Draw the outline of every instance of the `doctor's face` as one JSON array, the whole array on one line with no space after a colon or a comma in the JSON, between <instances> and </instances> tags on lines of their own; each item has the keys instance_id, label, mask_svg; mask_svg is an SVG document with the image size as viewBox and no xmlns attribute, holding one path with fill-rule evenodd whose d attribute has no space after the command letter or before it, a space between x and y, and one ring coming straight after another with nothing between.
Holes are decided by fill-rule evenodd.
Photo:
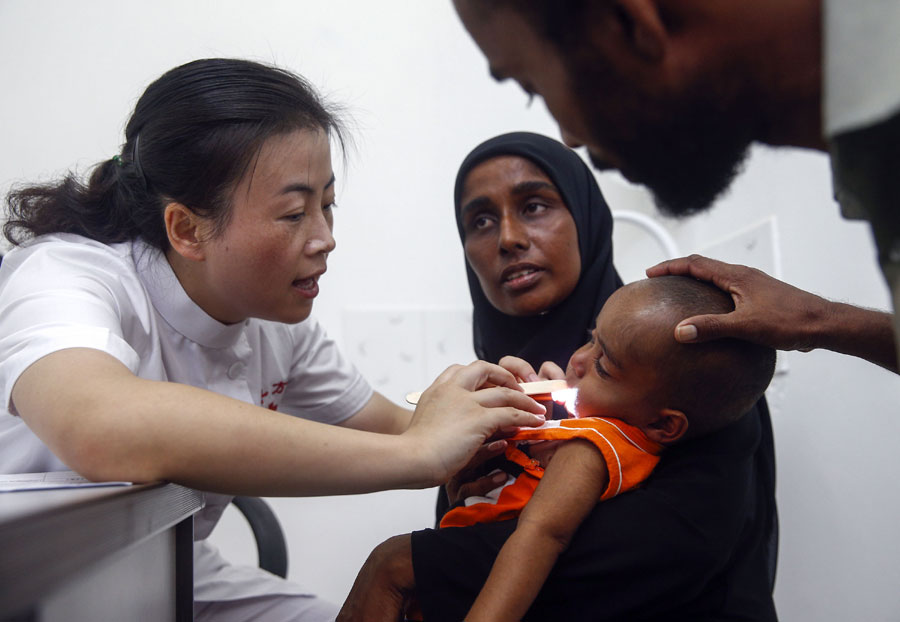
<instances>
[{"instance_id":1,"label":"doctor's face","mask_svg":"<svg viewBox=\"0 0 900 622\"><path fill-rule=\"evenodd\" d=\"M269 138L263 145L234 191L228 224L222 233L205 241L204 273L207 299L200 303L209 314L224 323L236 323L252 317L294 324L308 317L319 291L318 280L326 270L327 254L336 247L332 234L335 191L328 136L321 130L297 130Z\"/></svg>"}]
</instances>

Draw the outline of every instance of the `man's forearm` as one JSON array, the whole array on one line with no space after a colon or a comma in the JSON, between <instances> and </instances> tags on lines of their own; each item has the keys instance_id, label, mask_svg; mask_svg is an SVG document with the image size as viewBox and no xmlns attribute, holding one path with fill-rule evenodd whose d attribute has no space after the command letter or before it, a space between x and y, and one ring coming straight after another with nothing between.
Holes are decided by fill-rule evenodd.
<instances>
[{"instance_id":1,"label":"man's forearm","mask_svg":"<svg viewBox=\"0 0 900 622\"><path fill-rule=\"evenodd\" d=\"M818 334L817 347L865 359L894 372L899 374L895 336L893 328L893 316L888 313L835 302L829 306L829 313L823 318L817 329Z\"/></svg>"}]
</instances>

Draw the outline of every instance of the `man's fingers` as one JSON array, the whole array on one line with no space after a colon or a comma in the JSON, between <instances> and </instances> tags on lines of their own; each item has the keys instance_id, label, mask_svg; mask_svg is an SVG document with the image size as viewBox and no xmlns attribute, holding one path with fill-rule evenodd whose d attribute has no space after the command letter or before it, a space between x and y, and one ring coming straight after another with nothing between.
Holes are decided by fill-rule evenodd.
<instances>
[{"instance_id":1,"label":"man's fingers","mask_svg":"<svg viewBox=\"0 0 900 622\"><path fill-rule=\"evenodd\" d=\"M698 343L725 337L742 337L739 323L735 321L733 313L695 316L681 321L675 328L675 339L681 343Z\"/></svg>"},{"instance_id":2,"label":"man's fingers","mask_svg":"<svg viewBox=\"0 0 900 622\"><path fill-rule=\"evenodd\" d=\"M727 264L698 255L694 254L693 255L672 259L661 262L649 268L645 271L648 277L653 277L669 275L675 275L692 276L706 280L709 280L710 272L716 265L726 266Z\"/></svg>"},{"instance_id":3,"label":"man's fingers","mask_svg":"<svg viewBox=\"0 0 900 622\"><path fill-rule=\"evenodd\" d=\"M645 270L648 277L654 277L672 275L688 276L713 283L719 288L729 292L735 278L735 271L745 267L726 263L697 255L689 256L665 261Z\"/></svg>"}]
</instances>

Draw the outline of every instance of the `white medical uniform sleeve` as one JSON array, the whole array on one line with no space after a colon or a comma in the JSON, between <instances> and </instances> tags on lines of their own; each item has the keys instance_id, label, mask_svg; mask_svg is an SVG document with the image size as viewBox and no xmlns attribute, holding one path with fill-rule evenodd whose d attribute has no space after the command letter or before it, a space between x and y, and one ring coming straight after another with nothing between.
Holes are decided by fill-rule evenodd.
<instances>
[{"instance_id":1,"label":"white medical uniform sleeve","mask_svg":"<svg viewBox=\"0 0 900 622\"><path fill-rule=\"evenodd\" d=\"M336 343L328 337L324 328L311 316L302 323L289 327L294 346L294 355L290 377L281 404L281 411L324 423L337 424L349 418L361 410L372 396L373 390L357 369L340 351Z\"/></svg>"},{"instance_id":2,"label":"white medical uniform sleeve","mask_svg":"<svg viewBox=\"0 0 900 622\"><path fill-rule=\"evenodd\" d=\"M140 360L133 348L124 340L120 316L120 304L127 304L129 297L125 289L121 259L110 247L96 243L38 243L16 249L4 258L0 275L0 394L3 406L12 412L11 395L14 384L25 369L42 357L63 349L79 347L96 349L110 354L135 372Z\"/></svg>"}]
</instances>

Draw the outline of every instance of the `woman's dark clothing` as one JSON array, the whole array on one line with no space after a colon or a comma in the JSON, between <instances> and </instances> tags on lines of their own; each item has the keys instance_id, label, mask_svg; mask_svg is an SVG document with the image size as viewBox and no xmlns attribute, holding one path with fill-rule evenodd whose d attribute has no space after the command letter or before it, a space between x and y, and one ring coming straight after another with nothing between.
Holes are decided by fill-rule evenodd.
<instances>
[{"instance_id":1,"label":"woman's dark clothing","mask_svg":"<svg viewBox=\"0 0 900 622\"><path fill-rule=\"evenodd\" d=\"M598 505L580 527L567 551L560 557L525 620L701 621L777 621L772 595L777 541L774 448L770 418L764 398L736 423L718 432L667 448L655 471L642 487ZM494 362L507 353L517 354L536 367L545 360L554 360L563 367L569 355L581 345L605 300L621 283L611 263L611 216L590 171L574 153L552 139L518 132L493 139L476 148L463 164L456 185L457 213L464 176L476 164L495 155L522 155L543 168L557 185L577 224L583 269L581 279L571 297L545 315L534 318L511 318L496 311L487 301L472 270L467 267L475 312L475 343L478 356ZM469 527L413 532L412 552L418 600L427 622L463 619L486 579L502 545L515 528L515 520ZM566 342L567 353L556 346Z\"/></svg>"},{"instance_id":2,"label":"woman's dark clothing","mask_svg":"<svg viewBox=\"0 0 900 622\"><path fill-rule=\"evenodd\" d=\"M768 414L762 402L735 424L716 433L666 449L660 463L643 487L599 504L580 527L567 550L560 558L524 620L608 621L777 621L771 594L769 549L775 514L771 467L762 457ZM418 599L426 622L461 621L479 592L502 545L515 528L515 520L467 527L413 532L412 552Z\"/></svg>"}]
</instances>

